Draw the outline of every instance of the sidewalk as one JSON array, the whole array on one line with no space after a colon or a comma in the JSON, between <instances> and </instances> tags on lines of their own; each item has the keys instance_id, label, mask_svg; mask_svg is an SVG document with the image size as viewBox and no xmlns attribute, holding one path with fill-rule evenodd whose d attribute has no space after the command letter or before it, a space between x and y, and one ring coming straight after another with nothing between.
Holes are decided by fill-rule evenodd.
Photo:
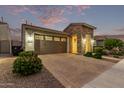
<instances>
[{"instance_id":1,"label":"sidewalk","mask_svg":"<svg viewBox=\"0 0 124 93\"><path fill-rule=\"evenodd\" d=\"M83 88L124 88L124 59L122 59L122 60L112 67L112 68L107 71L106 71L95 79L83 86Z\"/></svg>"},{"instance_id":2,"label":"sidewalk","mask_svg":"<svg viewBox=\"0 0 124 93\"><path fill-rule=\"evenodd\" d=\"M106 56L102 56L103 59L116 63L120 61L122 59L112 57Z\"/></svg>"}]
</instances>

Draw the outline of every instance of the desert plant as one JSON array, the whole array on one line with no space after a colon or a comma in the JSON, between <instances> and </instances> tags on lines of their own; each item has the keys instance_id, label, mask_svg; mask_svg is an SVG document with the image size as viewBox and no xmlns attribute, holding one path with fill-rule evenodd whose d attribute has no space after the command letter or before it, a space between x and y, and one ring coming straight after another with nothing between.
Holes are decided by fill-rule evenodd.
<instances>
[{"instance_id":1,"label":"desert plant","mask_svg":"<svg viewBox=\"0 0 124 93\"><path fill-rule=\"evenodd\" d=\"M111 51L106 49L103 49L102 54L105 55L110 55Z\"/></svg>"},{"instance_id":2,"label":"desert plant","mask_svg":"<svg viewBox=\"0 0 124 93\"><path fill-rule=\"evenodd\" d=\"M100 53L93 53L93 57L97 59L102 59L102 54Z\"/></svg>"},{"instance_id":3,"label":"desert plant","mask_svg":"<svg viewBox=\"0 0 124 93\"><path fill-rule=\"evenodd\" d=\"M120 48L124 47L124 42L122 40L109 38L104 41L104 45L106 49L110 50L114 48Z\"/></svg>"},{"instance_id":4,"label":"desert plant","mask_svg":"<svg viewBox=\"0 0 124 93\"><path fill-rule=\"evenodd\" d=\"M31 52L27 51L29 52L22 52L20 53L18 58L14 61L13 68L13 73L16 73L22 75L28 75L41 71L42 67L42 62L40 58L39 59L37 55L34 54L36 53L29 51Z\"/></svg>"},{"instance_id":5,"label":"desert plant","mask_svg":"<svg viewBox=\"0 0 124 93\"><path fill-rule=\"evenodd\" d=\"M91 57L92 57L92 52L88 52L84 54L84 56Z\"/></svg>"},{"instance_id":6,"label":"desert plant","mask_svg":"<svg viewBox=\"0 0 124 93\"><path fill-rule=\"evenodd\" d=\"M117 55L113 55L114 58L119 58L119 56Z\"/></svg>"},{"instance_id":7,"label":"desert plant","mask_svg":"<svg viewBox=\"0 0 124 93\"><path fill-rule=\"evenodd\" d=\"M35 52L31 51L25 51L27 52L24 51L18 54L20 55L18 56L23 57L27 57L36 56L37 58L37 54Z\"/></svg>"},{"instance_id":8,"label":"desert plant","mask_svg":"<svg viewBox=\"0 0 124 93\"><path fill-rule=\"evenodd\" d=\"M112 56L113 55L123 56L124 55L123 51L121 51L117 49L112 49L111 52Z\"/></svg>"},{"instance_id":9,"label":"desert plant","mask_svg":"<svg viewBox=\"0 0 124 93\"><path fill-rule=\"evenodd\" d=\"M94 47L93 52L96 53L101 53L102 55L103 51L103 47Z\"/></svg>"}]
</instances>

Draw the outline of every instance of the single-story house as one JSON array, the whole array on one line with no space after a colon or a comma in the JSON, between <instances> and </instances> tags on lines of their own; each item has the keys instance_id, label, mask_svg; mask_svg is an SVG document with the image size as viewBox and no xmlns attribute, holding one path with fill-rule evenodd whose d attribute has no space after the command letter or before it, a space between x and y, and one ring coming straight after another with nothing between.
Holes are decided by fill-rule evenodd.
<instances>
[{"instance_id":1,"label":"single-story house","mask_svg":"<svg viewBox=\"0 0 124 93\"><path fill-rule=\"evenodd\" d=\"M120 40L124 41L124 35L97 35L95 36L94 37L95 41L96 39L96 46L104 46L104 40L108 38L120 39Z\"/></svg>"},{"instance_id":2,"label":"single-story house","mask_svg":"<svg viewBox=\"0 0 124 93\"><path fill-rule=\"evenodd\" d=\"M38 53L39 54L59 53L71 53L82 54L87 52L91 52L93 50L94 36L94 31L96 28L96 27L86 23L71 23L70 25L66 27L63 31L58 31L51 29L35 26L27 24L22 24L22 45L25 51L34 51Z\"/></svg>"}]
</instances>

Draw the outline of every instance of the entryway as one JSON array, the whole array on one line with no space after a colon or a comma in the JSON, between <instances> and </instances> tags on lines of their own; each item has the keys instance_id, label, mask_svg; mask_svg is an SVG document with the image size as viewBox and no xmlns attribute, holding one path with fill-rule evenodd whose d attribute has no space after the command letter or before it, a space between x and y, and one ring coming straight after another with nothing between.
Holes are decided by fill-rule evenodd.
<instances>
[{"instance_id":1,"label":"entryway","mask_svg":"<svg viewBox=\"0 0 124 93\"><path fill-rule=\"evenodd\" d=\"M73 35L72 36L72 53L77 53L77 35L75 34Z\"/></svg>"}]
</instances>

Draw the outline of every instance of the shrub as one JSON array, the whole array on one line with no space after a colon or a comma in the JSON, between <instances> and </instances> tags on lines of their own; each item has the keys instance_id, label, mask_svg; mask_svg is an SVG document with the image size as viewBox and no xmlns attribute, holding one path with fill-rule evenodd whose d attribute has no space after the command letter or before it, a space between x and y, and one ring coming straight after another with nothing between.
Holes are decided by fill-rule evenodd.
<instances>
[{"instance_id":1,"label":"shrub","mask_svg":"<svg viewBox=\"0 0 124 93\"><path fill-rule=\"evenodd\" d=\"M102 54L105 55L109 55L111 52L109 50L105 49L103 49Z\"/></svg>"},{"instance_id":2,"label":"shrub","mask_svg":"<svg viewBox=\"0 0 124 93\"><path fill-rule=\"evenodd\" d=\"M104 41L104 45L106 49L110 50L114 48L118 48L116 47L120 48L124 47L124 42L123 41L118 39L113 39L109 38Z\"/></svg>"},{"instance_id":3,"label":"shrub","mask_svg":"<svg viewBox=\"0 0 124 93\"><path fill-rule=\"evenodd\" d=\"M84 54L84 56L91 57L92 57L92 52L88 52Z\"/></svg>"},{"instance_id":4,"label":"shrub","mask_svg":"<svg viewBox=\"0 0 124 93\"><path fill-rule=\"evenodd\" d=\"M113 55L114 58L119 58L119 56L117 55Z\"/></svg>"},{"instance_id":5,"label":"shrub","mask_svg":"<svg viewBox=\"0 0 124 93\"><path fill-rule=\"evenodd\" d=\"M13 56L18 56L20 52L24 51L23 50L21 46L12 46L12 52Z\"/></svg>"},{"instance_id":6,"label":"shrub","mask_svg":"<svg viewBox=\"0 0 124 93\"><path fill-rule=\"evenodd\" d=\"M102 47L94 47L94 48L93 52L96 53L101 53L102 55L103 49Z\"/></svg>"},{"instance_id":7,"label":"shrub","mask_svg":"<svg viewBox=\"0 0 124 93\"><path fill-rule=\"evenodd\" d=\"M102 59L102 54L100 53L95 53L94 52L93 57L97 59Z\"/></svg>"},{"instance_id":8,"label":"shrub","mask_svg":"<svg viewBox=\"0 0 124 93\"><path fill-rule=\"evenodd\" d=\"M112 49L111 54L114 55L123 56L123 51L113 50Z\"/></svg>"},{"instance_id":9,"label":"shrub","mask_svg":"<svg viewBox=\"0 0 124 93\"><path fill-rule=\"evenodd\" d=\"M39 56L35 55L35 53L30 51L31 52L22 52L20 53L18 58L14 61L13 68L13 73L16 73L22 75L28 75L41 71L42 67L42 63L40 58L37 57Z\"/></svg>"},{"instance_id":10,"label":"shrub","mask_svg":"<svg viewBox=\"0 0 124 93\"><path fill-rule=\"evenodd\" d=\"M23 57L29 57L33 56L37 57L38 56L35 52L31 51L25 51L27 52L24 51L18 54L20 55L18 56Z\"/></svg>"}]
</instances>

